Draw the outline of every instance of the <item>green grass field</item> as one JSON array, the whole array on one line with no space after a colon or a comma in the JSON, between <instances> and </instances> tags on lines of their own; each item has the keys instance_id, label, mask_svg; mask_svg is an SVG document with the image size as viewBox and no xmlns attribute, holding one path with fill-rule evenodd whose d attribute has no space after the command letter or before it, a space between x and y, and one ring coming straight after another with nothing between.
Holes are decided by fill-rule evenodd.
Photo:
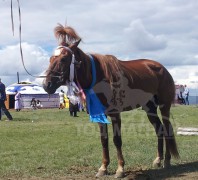
<instances>
[{"instance_id":1,"label":"green grass field","mask_svg":"<svg viewBox=\"0 0 198 180\"><path fill-rule=\"evenodd\" d=\"M0 124L0 179L95 179L94 176L101 164L102 152L99 131L97 124L89 122L88 115L84 112L78 113L79 117L70 117L67 109L62 110L56 109L41 109L39 110L23 110L20 112L10 111L14 118L14 122L6 122L4 115ZM176 135L176 137L181 159L172 161L173 167L169 170L158 169L156 170L152 168L152 161L155 159L156 153L157 140L154 131L145 114L140 108L136 110L122 113L122 128L123 152L126 163L125 168L127 177L123 179L130 179L130 175L134 172L136 175L140 174L148 176L151 179L167 179L172 178L181 179L186 177L191 178L198 178L198 136L182 136ZM177 127L198 127L198 108L194 106L178 106L172 107L171 114L171 120L176 134ZM117 161L116 152L112 140L112 128L109 124L110 152L111 162L109 168L110 175L101 179L112 179L117 167Z\"/></svg>"}]
</instances>

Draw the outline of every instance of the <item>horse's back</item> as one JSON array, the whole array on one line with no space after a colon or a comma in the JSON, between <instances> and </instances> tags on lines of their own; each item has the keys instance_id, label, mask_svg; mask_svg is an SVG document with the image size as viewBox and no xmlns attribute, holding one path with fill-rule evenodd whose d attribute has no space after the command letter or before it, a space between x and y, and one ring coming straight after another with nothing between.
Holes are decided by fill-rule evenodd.
<instances>
[{"instance_id":1,"label":"horse's back","mask_svg":"<svg viewBox=\"0 0 198 180\"><path fill-rule=\"evenodd\" d=\"M140 72L142 71L146 73L147 73L148 69L151 72L152 71L160 73L161 71L162 70L166 68L161 64L158 62L153 60L143 59L136 59L138 60L123 61L119 61L120 64L126 68L131 70L132 71L136 71Z\"/></svg>"}]
</instances>

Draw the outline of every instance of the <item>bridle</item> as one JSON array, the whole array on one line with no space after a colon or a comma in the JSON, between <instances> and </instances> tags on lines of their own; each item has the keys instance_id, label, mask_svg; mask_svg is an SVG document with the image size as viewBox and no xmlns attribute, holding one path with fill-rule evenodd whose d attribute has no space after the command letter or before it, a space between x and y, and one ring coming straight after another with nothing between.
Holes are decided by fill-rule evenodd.
<instances>
[{"instance_id":1,"label":"bridle","mask_svg":"<svg viewBox=\"0 0 198 180\"><path fill-rule=\"evenodd\" d=\"M61 55L62 51L62 49L64 49L69 52L72 56L72 59L70 64L70 68L69 81L68 80L64 83L67 84L70 82L73 82L75 77L76 77L76 75L75 70L76 72L75 66L76 64L80 64L81 62L76 61L75 55L74 54L72 50L70 50L72 49L66 46L61 46L63 45L59 46L55 49L53 56L55 57L59 57L57 56ZM47 70L54 73L61 74L58 76L50 75L50 77L57 77L61 80L63 76L64 72L60 72L51 70Z\"/></svg>"}]
</instances>

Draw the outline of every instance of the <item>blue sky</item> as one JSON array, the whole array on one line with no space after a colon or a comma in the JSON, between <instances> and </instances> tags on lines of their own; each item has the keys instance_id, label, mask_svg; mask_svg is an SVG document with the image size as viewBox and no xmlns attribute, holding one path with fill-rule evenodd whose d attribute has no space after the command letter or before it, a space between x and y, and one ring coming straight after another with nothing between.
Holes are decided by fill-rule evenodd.
<instances>
[{"instance_id":1,"label":"blue sky","mask_svg":"<svg viewBox=\"0 0 198 180\"><path fill-rule=\"evenodd\" d=\"M25 64L27 68L32 74L37 75L41 74L47 68L51 54L53 49L58 45L53 33L54 27L59 23L69 25L76 29L83 41L79 46L84 52L95 52L103 54L113 54L119 59L124 60L128 60L140 58L147 58L156 60L163 64L169 71L172 75L176 83L182 84L186 84L191 88L198 88L198 13L197 15L198 4L197 0L124 0L75 0L71 1L67 0L20 0L22 17L22 44L24 55ZM16 76L16 72L20 72L20 81L28 81L42 82L40 79L35 79L28 75L23 69L20 57L19 47L18 16L17 1L13 0L13 6L15 29L15 37L12 33L10 7L10 0L0 0L0 37L1 41L0 46L0 55L1 59L0 68L0 76L3 82L7 85L11 84L17 81Z\"/></svg>"}]
</instances>

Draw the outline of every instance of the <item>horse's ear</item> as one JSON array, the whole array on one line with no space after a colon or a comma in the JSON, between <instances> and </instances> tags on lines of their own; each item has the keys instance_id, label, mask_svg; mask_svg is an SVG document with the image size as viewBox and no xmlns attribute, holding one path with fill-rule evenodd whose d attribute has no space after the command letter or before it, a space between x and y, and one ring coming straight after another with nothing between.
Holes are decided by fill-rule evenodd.
<instances>
[{"instance_id":1,"label":"horse's ear","mask_svg":"<svg viewBox=\"0 0 198 180\"><path fill-rule=\"evenodd\" d=\"M79 40L69 46L69 48L73 51L75 51L76 50L79 43L80 43L81 39L79 39Z\"/></svg>"}]
</instances>

